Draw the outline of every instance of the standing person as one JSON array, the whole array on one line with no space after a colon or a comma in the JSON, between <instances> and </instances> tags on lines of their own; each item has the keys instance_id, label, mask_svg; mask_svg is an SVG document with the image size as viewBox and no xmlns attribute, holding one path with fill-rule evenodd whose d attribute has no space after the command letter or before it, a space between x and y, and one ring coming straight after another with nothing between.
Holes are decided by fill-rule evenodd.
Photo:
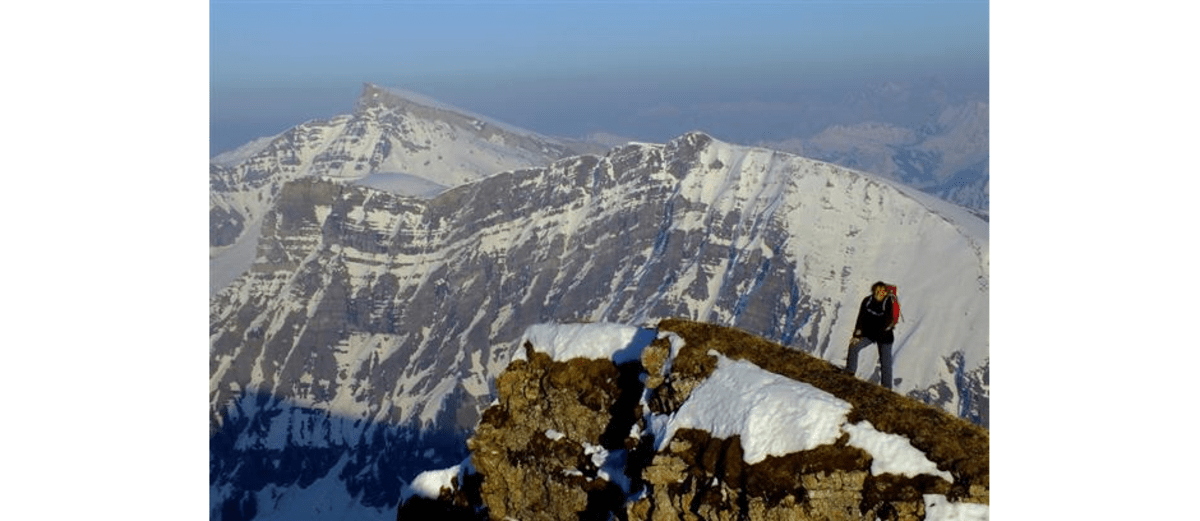
<instances>
[{"instance_id":1,"label":"standing person","mask_svg":"<svg viewBox=\"0 0 1200 521\"><path fill-rule=\"evenodd\" d=\"M877 345L881 370L881 384L888 389L892 389L892 354L891 350L894 339L893 329L896 323L894 308L897 305L888 293L888 285L883 282L876 282L872 287L872 294L864 298L860 306L847 358L846 372L856 374L858 353L869 344L873 343Z\"/></svg>"}]
</instances>

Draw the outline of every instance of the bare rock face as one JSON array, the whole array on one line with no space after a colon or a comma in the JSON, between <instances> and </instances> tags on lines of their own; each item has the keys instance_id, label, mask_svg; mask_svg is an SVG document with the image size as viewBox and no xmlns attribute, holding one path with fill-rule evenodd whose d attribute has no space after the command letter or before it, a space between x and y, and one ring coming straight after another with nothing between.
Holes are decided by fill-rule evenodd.
<instances>
[{"instance_id":1,"label":"bare rock face","mask_svg":"<svg viewBox=\"0 0 1200 521\"><path fill-rule=\"evenodd\" d=\"M474 473L463 487L456 482L436 501L416 497L400 507L399 519L417 519L439 504L468 518L513 519L732 520L907 520L942 519L950 516L929 517L931 501L972 509L953 518L985 519L988 496L988 431L944 412L844 374L826 362L734 329L678 320L660 322L657 339L641 351L640 361L616 365L612 360L576 358L557 361L526 342L526 360L516 360L496 380L498 401L487 409L469 444ZM812 387L848 404L839 436L804 450L750 459L747 454L756 442L737 435L721 437L700 428L678 428L665 437L653 424L685 414L684 406L706 398L698 390L713 378L720 359L748 362L774 375ZM861 440L864 428L881 440L906 439L907 449L932 464L925 472L901 472L884 461L895 456ZM805 436L798 425L795 436Z\"/></svg>"},{"instance_id":2,"label":"bare rock face","mask_svg":"<svg viewBox=\"0 0 1200 521\"><path fill-rule=\"evenodd\" d=\"M863 519L861 490L868 472L861 469L870 458L863 451L845 446L801 455L797 454L752 465L744 464L739 438L715 439L703 431L691 430L678 433L667 451L655 456L654 464L643 473L654 493L630 506L631 519L809 519L852 520Z\"/></svg>"},{"instance_id":3,"label":"bare rock face","mask_svg":"<svg viewBox=\"0 0 1200 521\"><path fill-rule=\"evenodd\" d=\"M623 476L610 476L602 469L611 451L624 451L625 440L618 436L605 436L611 426L630 416L629 411L619 417L615 409L623 394L636 398L638 389L618 386L622 374L611 360L590 360L577 358L564 362L552 361L548 355L534 351L526 345L528 360L517 360L497 378L496 385L499 403L487 409L474 436L468 442L475 467L484 478L479 494L494 519L550 520L575 519L584 512L606 520L609 509L589 513L606 505L620 505L625 495L614 481L626 481Z\"/></svg>"}]
</instances>

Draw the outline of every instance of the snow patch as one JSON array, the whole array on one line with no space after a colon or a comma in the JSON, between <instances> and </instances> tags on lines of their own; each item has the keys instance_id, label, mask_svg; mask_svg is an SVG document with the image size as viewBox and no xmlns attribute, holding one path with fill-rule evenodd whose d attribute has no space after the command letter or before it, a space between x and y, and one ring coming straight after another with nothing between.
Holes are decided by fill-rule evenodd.
<instances>
[{"instance_id":1,"label":"snow patch","mask_svg":"<svg viewBox=\"0 0 1200 521\"><path fill-rule=\"evenodd\" d=\"M585 324L538 324L528 327L518 345L523 347L526 341L532 344L535 351L547 354L555 361L564 361L575 358L598 359L610 359L619 364L640 359L641 352L655 337L654 330L633 326L609 323L587 323ZM512 360L526 360L526 355L523 349L516 349Z\"/></svg>"},{"instance_id":2,"label":"snow patch","mask_svg":"<svg viewBox=\"0 0 1200 521\"><path fill-rule=\"evenodd\" d=\"M623 450L608 451L601 446L588 444L584 444L584 455L588 456L593 466L597 467L596 477L610 482L617 485L627 496L630 492L631 488L631 482L624 472L627 464L627 452Z\"/></svg>"},{"instance_id":3,"label":"snow patch","mask_svg":"<svg viewBox=\"0 0 1200 521\"><path fill-rule=\"evenodd\" d=\"M469 457L461 463L445 469L426 471L417 475L410 484L404 486L401 493L401 504L415 496L436 500L442 489L454 490L455 486L453 481L456 477L459 484L464 483L465 475L476 473Z\"/></svg>"},{"instance_id":4,"label":"snow patch","mask_svg":"<svg viewBox=\"0 0 1200 521\"><path fill-rule=\"evenodd\" d=\"M920 474L927 474L941 477L952 483L954 479L951 473L942 471L921 452L913 446L908 438L899 435L879 432L867 420L856 424L846 424L841 429L850 435L849 445L863 449L872 455L873 459L871 472L875 475L890 473L913 477Z\"/></svg>"},{"instance_id":5,"label":"snow patch","mask_svg":"<svg viewBox=\"0 0 1200 521\"><path fill-rule=\"evenodd\" d=\"M412 494L404 499L413 495L423 497L429 499L437 499L442 489L452 490L453 486L452 479L460 474L461 470L461 466L457 465L450 468L423 472L415 477L413 481L407 489Z\"/></svg>"},{"instance_id":6,"label":"snow patch","mask_svg":"<svg viewBox=\"0 0 1200 521\"><path fill-rule=\"evenodd\" d=\"M332 212L332 206L328 205L316 205L313 209L318 225L323 225L325 221Z\"/></svg>"},{"instance_id":7,"label":"snow patch","mask_svg":"<svg viewBox=\"0 0 1200 521\"><path fill-rule=\"evenodd\" d=\"M431 180L408 173L394 172L374 172L354 182L356 184L407 196L429 199L449 189L449 187Z\"/></svg>"},{"instance_id":8,"label":"snow patch","mask_svg":"<svg viewBox=\"0 0 1200 521\"><path fill-rule=\"evenodd\" d=\"M692 428L706 431L716 438L740 437L744 461L749 464L761 463L769 456L781 456L834 443L845 433L850 435L849 445L863 449L872 456L872 475L888 473L912 477L922 474L935 475L953 483L953 474L940 470L904 436L877 431L869 422L847 423L847 416L853 405L832 394L805 383L767 371L746 360L732 360L715 351L708 352L719 360L712 375L696 388L676 413L670 416L650 414L649 422L657 441L656 450L663 450L679 428Z\"/></svg>"},{"instance_id":9,"label":"snow patch","mask_svg":"<svg viewBox=\"0 0 1200 521\"><path fill-rule=\"evenodd\" d=\"M925 521L985 521L989 519L990 507L986 504L964 503L952 503L943 495L924 495L925 508L926 512Z\"/></svg>"},{"instance_id":10,"label":"snow patch","mask_svg":"<svg viewBox=\"0 0 1200 521\"><path fill-rule=\"evenodd\" d=\"M254 519L258 521L290 521L298 519L352 519L364 521L390 521L396 518L395 508L376 508L367 506L348 491L345 481L338 477L349 461L349 456L344 456L330 472L307 487L268 485L256 492L254 496L258 512ZM215 519L223 496L215 488L210 488L210 517Z\"/></svg>"},{"instance_id":11,"label":"snow patch","mask_svg":"<svg viewBox=\"0 0 1200 521\"><path fill-rule=\"evenodd\" d=\"M740 436L744 460L750 464L760 463L768 456L781 456L833 443L841 436L840 428L852 407L849 403L811 385L768 372L749 362L742 360L733 361L711 350L718 358L718 367L708 379L694 390L682 407L671 417L658 417L653 423L659 451L663 449L679 428L693 428L708 431L713 437L722 438Z\"/></svg>"}]
</instances>

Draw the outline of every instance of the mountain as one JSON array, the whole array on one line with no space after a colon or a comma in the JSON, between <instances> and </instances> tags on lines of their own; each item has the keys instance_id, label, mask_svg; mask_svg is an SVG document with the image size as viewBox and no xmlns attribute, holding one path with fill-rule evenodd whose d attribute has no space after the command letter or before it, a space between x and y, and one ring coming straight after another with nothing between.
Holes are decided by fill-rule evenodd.
<instances>
[{"instance_id":1,"label":"mountain","mask_svg":"<svg viewBox=\"0 0 1200 521\"><path fill-rule=\"evenodd\" d=\"M301 124L279 135L258 140L214 158L210 164L210 278L213 292L224 286L248 267L263 214L271 207L283 185L296 178L311 177L356 181L410 195L427 195L502 171L549 164L552 160L597 150L596 145L558 140L487 119L417 94L366 84L352 114Z\"/></svg>"},{"instance_id":2,"label":"mountain","mask_svg":"<svg viewBox=\"0 0 1200 521\"><path fill-rule=\"evenodd\" d=\"M358 518L392 518L403 486L422 471L464 460L466 439L494 398L496 377L507 366L529 324L579 321L644 325L675 317L733 327L838 364L843 363L857 305L876 279L898 284L904 313L895 347L895 391L986 427L988 415L988 224L967 210L882 178L776 151L726 144L698 132L661 144L632 143L598 155L571 156L546 166L501 172L423 200L333 179L308 176L283 184L263 218L254 267L210 299L211 502L213 519L282 519L315 509L355 514ZM873 357L865 352L862 367L872 367ZM878 370L862 377L878 382Z\"/></svg>"},{"instance_id":3,"label":"mountain","mask_svg":"<svg viewBox=\"0 0 1200 521\"><path fill-rule=\"evenodd\" d=\"M898 181L973 210L986 219L990 206L989 132L990 124L987 90L938 77L864 85L860 88L843 90L836 98L814 98L811 109L805 113L814 123L792 133L792 137L780 140L757 140L754 144L824 161Z\"/></svg>"},{"instance_id":4,"label":"mountain","mask_svg":"<svg viewBox=\"0 0 1200 521\"><path fill-rule=\"evenodd\" d=\"M976 210L985 216L989 209L989 111L987 102L970 101L938 108L936 115L917 127L873 121L829 126L810 138L763 143L767 147L795 153L899 181L951 202Z\"/></svg>"},{"instance_id":5,"label":"mountain","mask_svg":"<svg viewBox=\"0 0 1200 521\"><path fill-rule=\"evenodd\" d=\"M512 362L496 380L497 396L469 441L471 457L454 467L423 472L406 488L397 519L668 519L987 520L989 513L989 435L985 429L845 374L832 364L735 329L681 320L664 320L651 329L615 324L540 324L529 327Z\"/></svg>"}]
</instances>

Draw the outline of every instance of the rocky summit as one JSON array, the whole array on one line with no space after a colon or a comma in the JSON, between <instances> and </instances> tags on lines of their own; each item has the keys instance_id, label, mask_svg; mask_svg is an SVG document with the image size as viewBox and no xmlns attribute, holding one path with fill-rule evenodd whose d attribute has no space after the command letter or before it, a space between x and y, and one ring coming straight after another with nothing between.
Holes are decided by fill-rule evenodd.
<instances>
[{"instance_id":1,"label":"rocky summit","mask_svg":"<svg viewBox=\"0 0 1200 521\"><path fill-rule=\"evenodd\" d=\"M406 489L397 519L486 519L555 520L568 519L677 520L908 520L987 519L989 498L989 431L935 408L848 375L827 362L734 328L669 318L652 329L599 323L532 327L525 334L523 348L496 381L497 399L486 411L468 443L471 457L456 467L422 473Z\"/></svg>"}]
</instances>

